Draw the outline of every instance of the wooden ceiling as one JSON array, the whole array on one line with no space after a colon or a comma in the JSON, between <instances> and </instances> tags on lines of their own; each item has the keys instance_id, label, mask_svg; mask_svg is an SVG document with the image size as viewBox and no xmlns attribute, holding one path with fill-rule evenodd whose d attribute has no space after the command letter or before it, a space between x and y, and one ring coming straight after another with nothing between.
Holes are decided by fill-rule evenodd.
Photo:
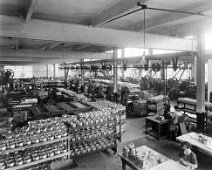
<instances>
[{"instance_id":1,"label":"wooden ceiling","mask_svg":"<svg viewBox=\"0 0 212 170\"><path fill-rule=\"evenodd\" d=\"M55 54L52 58L52 50L56 54L63 53L67 54L66 60L75 60L81 58L93 58L95 56L100 59L109 57L102 52L116 48L133 47L143 48L143 35L142 33L144 24L143 10L119 19L109 22L112 19L138 8L137 3L139 1L149 7L169 9L190 12L203 13L212 16L212 0L149 0L57 0L0 0L0 51L1 63L16 63L26 56L29 58L27 62L37 62L34 58L34 53L45 56L36 59L42 62L40 58L44 58L47 62L55 61ZM200 31L210 30L212 26L211 17L205 17L180 13L169 12L150 10L146 10L146 48L164 49L184 51L197 51L196 41L191 40L187 40L180 38L189 35L195 35ZM6 49L11 53L6 55ZM76 56L73 52L79 52ZM91 53L97 53L99 56ZM59 61L62 59L58 56Z\"/></svg>"}]
</instances>

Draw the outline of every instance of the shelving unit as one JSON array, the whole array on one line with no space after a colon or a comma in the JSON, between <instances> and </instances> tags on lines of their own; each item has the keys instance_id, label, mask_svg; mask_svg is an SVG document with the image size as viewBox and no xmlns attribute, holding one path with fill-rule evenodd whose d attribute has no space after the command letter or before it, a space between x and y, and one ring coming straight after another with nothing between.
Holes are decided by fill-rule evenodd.
<instances>
[{"instance_id":1,"label":"shelving unit","mask_svg":"<svg viewBox=\"0 0 212 170\"><path fill-rule=\"evenodd\" d=\"M122 137L122 133L124 133L126 129L126 107L122 105L111 102L104 100L98 100L100 101L92 102L87 102L88 105L90 105L95 108L99 110L108 110L106 109L112 110L112 116L113 114L116 118L117 124L117 129L116 127L117 133L117 137L121 142Z\"/></svg>"},{"instance_id":2,"label":"shelving unit","mask_svg":"<svg viewBox=\"0 0 212 170\"><path fill-rule=\"evenodd\" d=\"M0 155L6 154L19 151L22 150L30 148L37 147L50 144L55 143L61 141L67 140L71 137L67 136L62 138L50 140L45 142L41 142L34 144L29 145L21 147L18 147L11 149L0 151Z\"/></svg>"},{"instance_id":3,"label":"shelving unit","mask_svg":"<svg viewBox=\"0 0 212 170\"><path fill-rule=\"evenodd\" d=\"M73 141L70 140L69 143L70 145L83 143L84 142L89 142L91 143L97 141L97 140L102 138L109 139L109 138L113 140L114 141L114 145L107 147L95 150L95 151L88 152L84 154L80 154L81 156L84 155L88 155L86 154L97 152L111 148L116 154L117 150L117 145L116 140L117 136L116 127L117 126L116 117L113 115L111 116L112 120L100 122L98 123L94 123L87 125L76 127L69 127L69 133L70 135L74 135L74 132L76 132L76 130L80 130L94 128L94 127L101 131L102 133L101 135L93 136L92 136L89 138L88 138L83 135L83 137L80 137L80 140ZM112 128L113 130L113 132L108 133L104 134L103 133L104 128L102 126L109 128L107 129ZM76 157L72 156L70 157L74 158ZM79 155L75 155L78 157L79 157ZM76 137L77 136L73 137L76 138ZM78 117L80 117L79 115ZM73 138L71 139L73 140Z\"/></svg>"},{"instance_id":4,"label":"shelving unit","mask_svg":"<svg viewBox=\"0 0 212 170\"><path fill-rule=\"evenodd\" d=\"M5 155L19 151L23 151L28 149L37 148L39 149L40 147L45 146L59 142L63 142L62 143L66 142L67 146L67 152L49 157L42 159L18 166L15 166L6 168L6 170L11 170L20 169L28 167L42 163L54 160L60 158L65 157L73 159L90 154L98 152L109 149L112 149L116 154L117 150L117 145L116 140L117 136L116 127L117 124L116 119L114 115L109 115L111 116L106 115L108 116L110 120L97 123L93 123L88 125L84 125L75 127L69 127L68 130L68 136L57 139L50 140L45 142L40 142L38 143L16 148L0 151L0 155ZM77 148L78 152L74 153L75 149L71 146L75 146L84 144L85 143L89 143L91 148L89 150L85 150L82 152L79 151L80 148ZM96 135L95 135L88 137L90 135L89 131L86 131L87 135L81 136L78 139L77 136L80 132L81 134L81 130L85 132L85 129L90 129L94 130L94 131ZM110 142L98 147L96 147L93 150L91 146L95 146L95 142L99 141L100 140L104 140ZM68 118L61 118L64 123L67 124L66 120L68 120ZM80 117L79 115L77 121L80 121L80 119L84 116ZM66 115L69 116L71 115Z\"/></svg>"},{"instance_id":5,"label":"shelving unit","mask_svg":"<svg viewBox=\"0 0 212 170\"><path fill-rule=\"evenodd\" d=\"M69 155L68 151L67 153L65 153L57 155L43 159L36 161L35 161L25 164L22 165L9 168L4 169L6 170L12 170L24 168L35 165L45 162L50 161L55 159L64 157Z\"/></svg>"},{"instance_id":6,"label":"shelving unit","mask_svg":"<svg viewBox=\"0 0 212 170\"><path fill-rule=\"evenodd\" d=\"M184 114L187 114L189 118L189 121L192 123L197 124L197 117L196 106L197 104L195 99L185 98L178 98L177 104L180 110L184 112ZM211 110L211 103L206 103L205 111L206 110L204 117L204 122L205 130L207 131L208 114L208 110Z\"/></svg>"}]
</instances>

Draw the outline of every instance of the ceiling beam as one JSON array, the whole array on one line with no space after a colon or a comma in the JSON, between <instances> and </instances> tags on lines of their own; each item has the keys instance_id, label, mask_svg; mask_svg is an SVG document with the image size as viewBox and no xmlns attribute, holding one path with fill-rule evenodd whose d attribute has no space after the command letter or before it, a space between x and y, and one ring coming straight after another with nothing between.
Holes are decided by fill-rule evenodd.
<instances>
[{"instance_id":1,"label":"ceiling beam","mask_svg":"<svg viewBox=\"0 0 212 170\"><path fill-rule=\"evenodd\" d=\"M25 18L26 22L29 22L31 19L32 15L37 3L37 0L27 0L26 11L26 20Z\"/></svg>"},{"instance_id":2,"label":"ceiling beam","mask_svg":"<svg viewBox=\"0 0 212 170\"><path fill-rule=\"evenodd\" d=\"M17 57L0 57L0 63L3 62L9 62L13 63L14 62L21 62L26 63L24 62L31 63L56 63L71 62L78 62L81 60L79 59L59 59L61 58L55 59L50 59L44 58L46 59L36 58L37 59L33 58Z\"/></svg>"},{"instance_id":3,"label":"ceiling beam","mask_svg":"<svg viewBox=\"0 0 212 170\"><path fill-rule=\"evenodd\" d=\"M146 20L146 31L151 31L151 29L153 29L163 25L169 23L185 18L193 16L193 15L186 14L184 13L169 12L162 15L160 15L157 17L151 18L153 19ZM198 12L203 13L207 11L208 11L212 10L212 4L211 0L206 0L202 1L199 1L191 4L185 7L176 10L182 11L198 13ZM141 23L137 23L129 26L125 29L136 31L139 31L143 29L143 22L139 22ZM203 16L202 18L204 18Z\"/></svg>"},{"instance_id":4,"label":"ceiling beam","mask_svg":"<svg viewBox=\"0 0 212 170\"><path fill-rule=\"evenodd\" d=\"M31 58L36 59L36 58L40 59L44 58L42 59L107 59L112 58L112 54L106 53L102 53L84 52L64 51L48 51L34 50L22 49L14 50L4 49L0 49L0 58L3 57L13 58L18 57L27 58Z\"/></svg>"},{"instance_id":5,"label":"ceiling beam","mask_svg":"<svg viewBox=\"0 0 212 170\"><path fill-rule=\"evenodd\" d=\"M172 35L176 35L178 34L185 37L186 36L193 35L197 35L199 31L200 32L210 32L211 34L212 30L212 24L211 19L204 19L206 20L195 21L197 22L192 22L184 24L177 25L172 27L171 30L173 30L169 33ZM166 33L168 29L170 29L171 28L164 27L160 29L159 30L160 33L165 33L166 30Z\"/></svg>"},{"instance_id":6,"label":"ceiling beam","mask_svg":"<svg viewBox=\"0 0 212 170\"><path fill-rule=\"evenodd\" d=\"M15 46L20 43L19 42L17 39L11 38L0 37L0 46Z\"/></svg>"},{"instance_id":7,"label":"ceiling beam","mask_svg":"<svg viewBox=\"0 0 212 170\"><path fill-rule=\"evenodd\" d=\"M129 31L118 30L106 29L108 28L88 27L83 25L69 24L54 22L39 20L31 20L31 22L25 23L22 19L15 17L4 16L0 15L0 21L1 25L0 30L0 36L11 37L32 39L52 41L57 41L75 43L91 44L99 46L106 46L122 48L127 47L144 48L143 39L143 34ZM146 48L173 50L184 51L192 51L192 49L197 50L197 41L193 44L191 40L175 38L171 37L152 34L146 34Z\"/></svg>"},{"instance_id":8,"label":"ceiling beam","mask_svg":"<svg viewBox=\"0 0 212 170\"><path fill-rule=\"evenodd\" d=\"M95 26L99 26L117 17L139 8L137 5L138 0L122 0L120 1L108 9L107 9L101 13L97 15L96 16L95 18L91 19L92 25ZM148 0L140 0L140 1L142 4L146 2Z\"/></svg>"}]
</instances>

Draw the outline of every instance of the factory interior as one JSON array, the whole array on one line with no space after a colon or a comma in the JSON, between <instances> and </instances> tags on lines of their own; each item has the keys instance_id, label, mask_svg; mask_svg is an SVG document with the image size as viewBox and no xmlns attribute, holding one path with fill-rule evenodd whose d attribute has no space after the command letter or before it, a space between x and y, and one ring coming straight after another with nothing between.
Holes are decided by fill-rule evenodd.
<instances>
[{"instance_id":1,"label":"factory interior","mask_svg":"<svg viewBox=\"0 0 212 170\"><path fill-rule=\"evenodd\" d=\"M86 0L0 0L0 170L132 170L212 170L212 91L212 52L212 0Z\"/></svg>"}]
</instances>

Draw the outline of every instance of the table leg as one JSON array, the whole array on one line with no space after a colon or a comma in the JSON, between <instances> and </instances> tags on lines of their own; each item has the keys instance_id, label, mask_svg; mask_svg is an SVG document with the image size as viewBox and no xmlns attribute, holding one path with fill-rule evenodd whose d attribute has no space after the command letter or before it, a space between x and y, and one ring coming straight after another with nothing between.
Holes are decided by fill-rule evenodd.
<instances>
[{"instance_id":1,"label":"table leg","mask_svg":"<svg viewBox=\"0 0 212 170\"><path fill-rule=\"evenodd\" d=\"M126 170L126 165L125 161L122 160L122 170Z\"/></svg>"},{"instance_id":2,"label":"table leg","mask_svg":"<svg viewBox=\"0 0 212 170\"><path fill-rule=\"evenodd\" d=\"M160 124L158 122L158 142L160 139Z\"/></svg>"}]
</instances>

